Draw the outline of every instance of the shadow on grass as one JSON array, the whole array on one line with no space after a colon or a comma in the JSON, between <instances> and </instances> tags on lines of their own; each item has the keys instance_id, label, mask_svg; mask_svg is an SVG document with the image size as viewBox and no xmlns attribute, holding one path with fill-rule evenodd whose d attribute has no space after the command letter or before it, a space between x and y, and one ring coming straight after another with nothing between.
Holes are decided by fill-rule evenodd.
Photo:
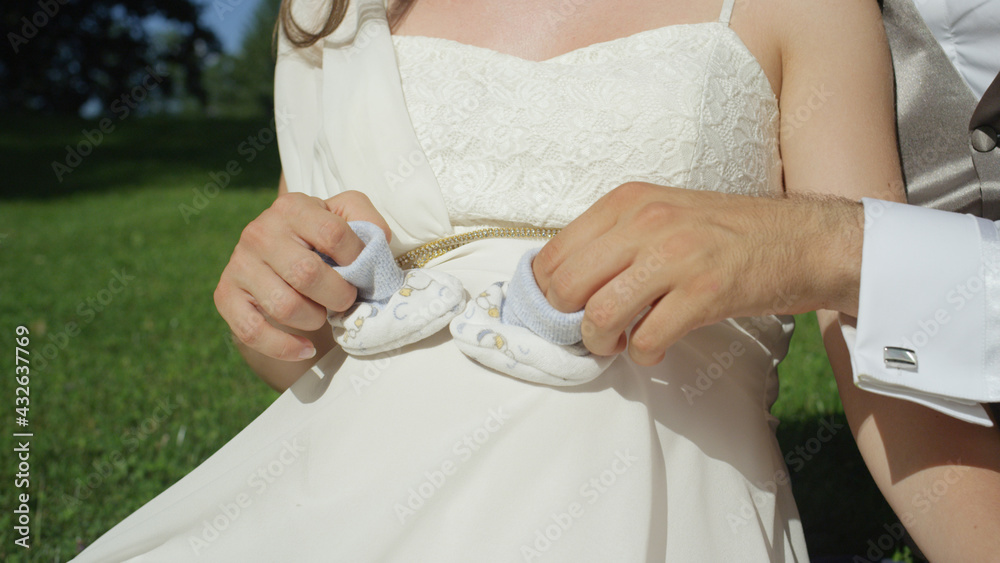
<instances>
[{"instance_id":1,"label":"shadow on grass","mask_svg":"<svg viewBox=\"0 0 1000 563\"><path fill-rule=\"evenodd\" d=\"M268 117L245 119L143 118L135 116L122 120L114 116L108 117L103 132L99 121L59 117L19 116L13 115L0 120L0 166L7 174L0 186L0 200L56 198L73 194L128 190L150 185L169 185L195 177L204 178L204 185L213 182L213 173L219 178L232 160L240 169L225 188L277 186L280 168L273 121Z\"/></svg>"}]
</instances>

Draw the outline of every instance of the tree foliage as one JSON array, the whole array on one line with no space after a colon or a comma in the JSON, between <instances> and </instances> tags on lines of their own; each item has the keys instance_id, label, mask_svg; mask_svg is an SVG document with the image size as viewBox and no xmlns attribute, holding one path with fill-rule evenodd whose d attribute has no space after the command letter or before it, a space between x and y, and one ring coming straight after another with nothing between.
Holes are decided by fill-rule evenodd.
<instances>
[{"instance_id":1,"label":"tree foliage","mask_svg":"<svg viewBox=\"0 0 1000 563\"><path fill-rule=\"evenodd\" d=\"M273 38L281 0L261 0L249 24L242 41L239 53L220 57L218 63L208 70L206 75L212 114L233 116L270 115L273 111L273 93L275 54Z\"/></svg>"},{"instance_id":2,"label":"tree foliage","mask_svg":"<svg viewBox=\"0 0 1000 563\"><path fill-rule=\"evenodd\" d=\"M41 111L55 113L77 113L86 102L98 102L105 109L143 84L154 71L162 80L156 83L158 97L192 96L204 103L207 97L202 81L202 66L206 56L219 50L219 42L212 32L199 23L199 7L189 0L4 0L1 21L6 45L0 46L0 109Z\"/></svg>"}]
</instances>

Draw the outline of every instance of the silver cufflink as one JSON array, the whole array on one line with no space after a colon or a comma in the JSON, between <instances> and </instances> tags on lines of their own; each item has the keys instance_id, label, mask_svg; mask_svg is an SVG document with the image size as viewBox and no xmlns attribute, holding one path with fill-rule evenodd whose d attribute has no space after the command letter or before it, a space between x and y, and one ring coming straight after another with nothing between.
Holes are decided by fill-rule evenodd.
<instances>
[{"instance_id":1,"label":"silver cufflink","mask_svg":"<svg viewBox=\"0 0 1000 563\"><path fill-rule=\"evenodd\" d=\"M918 366L917 359L917 355L915 351L904 348L888 346L884 348L884 360L886 368L895 368L908 371L916 372Z\"/></svg>"}]
</instances>

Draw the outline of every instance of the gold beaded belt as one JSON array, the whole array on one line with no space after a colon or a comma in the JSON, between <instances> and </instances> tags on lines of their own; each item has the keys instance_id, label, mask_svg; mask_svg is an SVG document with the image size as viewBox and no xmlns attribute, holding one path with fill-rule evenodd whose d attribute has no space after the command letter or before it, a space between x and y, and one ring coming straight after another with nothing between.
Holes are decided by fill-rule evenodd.
<instances>
[{"instance_id":1,"label":"gold beaded belt","mask_svg":"<svg viewBox=\"0 0 1000 563\"><path fill-rule=\"evenodd\" d=\"M427 262L448 252L473 241L488 238L522 238L526 239L539 238L550 238L556 235L561 229L556 228L510 227L497 227L480 229L457 235L446 237L423 245L407 252L396 258L397 264L403 269L419 268L424 266Z\"/></svg>"}]
</instances>

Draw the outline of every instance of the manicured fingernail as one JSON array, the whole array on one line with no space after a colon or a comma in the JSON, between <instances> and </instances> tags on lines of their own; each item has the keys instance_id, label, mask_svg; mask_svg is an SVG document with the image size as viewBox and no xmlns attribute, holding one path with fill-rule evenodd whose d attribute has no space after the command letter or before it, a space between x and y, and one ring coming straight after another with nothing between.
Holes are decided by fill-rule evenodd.
<instances>
[{"instance_id":1,"label":"manicured fingernail","mask_svg":"<svg viewBox=\"0 0 1000 563\"><path fill-rule=\"evenodd\" d=\"M316 348L310 346L305 348L301 351L299 355L299 359L302 360L309 359L315 356L316 352Z\"/></svg>"}]
</instances>

